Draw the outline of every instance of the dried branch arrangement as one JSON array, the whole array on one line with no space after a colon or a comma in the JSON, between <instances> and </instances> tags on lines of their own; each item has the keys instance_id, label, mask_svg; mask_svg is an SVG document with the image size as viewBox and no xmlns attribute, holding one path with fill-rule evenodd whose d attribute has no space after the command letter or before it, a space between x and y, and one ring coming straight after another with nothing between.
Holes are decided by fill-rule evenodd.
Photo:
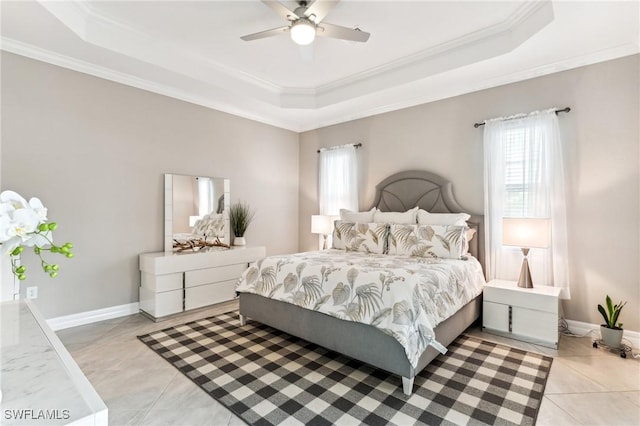
<instances>
[{"instance_id":1,"label":"dried branch arrangement","mask_svg":"<svg viewBox=\"0 0 640 426\"><path fill-rule=\"evenodd\" d=\"M218 237L215 241L207 241L203 239L193 239L182 242L180 242L174 239L173 242L173 247L177 252L181 252L187 250L198 251L204 248L213 247L217 247L230 248L229 244L222 243Z\"/></svg>"}]
</instances>

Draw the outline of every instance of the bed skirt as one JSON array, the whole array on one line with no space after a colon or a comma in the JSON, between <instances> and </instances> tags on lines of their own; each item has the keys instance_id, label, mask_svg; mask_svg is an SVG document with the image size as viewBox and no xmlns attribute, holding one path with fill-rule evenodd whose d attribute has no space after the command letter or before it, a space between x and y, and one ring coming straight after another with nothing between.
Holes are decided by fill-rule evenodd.
<instances>
[{"instance_id":1,"label":"bed skirt","mask_svg":"<svg viewBox=\"0 0 640 426\"><path fill-rule=\"evenodd\" d=\"M411 380L440 353L430 345L422 354L416 368L412 367L402 346L392 337L372 326L355 322L343 320L315 311L309 310L284 302L249 293L241 293L239 297L239 311L241 315L332 350ZM483 296L479 295L451 317L444 321L435 328L436 340L446 347L475 321L480 316Z\"/></svg>"}]
</instances>

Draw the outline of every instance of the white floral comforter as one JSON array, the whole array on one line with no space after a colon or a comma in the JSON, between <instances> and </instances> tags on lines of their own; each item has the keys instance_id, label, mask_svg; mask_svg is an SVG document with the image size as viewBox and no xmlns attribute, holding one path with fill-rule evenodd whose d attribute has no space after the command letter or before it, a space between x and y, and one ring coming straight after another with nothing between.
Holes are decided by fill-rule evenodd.
<instances>
[{"instance_id":1,"label":"white floral comforter","mask_svg":"<svg viewBox=\"0 0 640 426\"><path fill-rule=\"evenodd\" d=\"M236 292L253 293L321 312L342 319L371 325L392 336L404 347L409 361L415 367L421 354L430 344L444 354L447 349L435 340L433 329L482 292L484 279L480 263L470 255L467 260L442 259L370 254L332 249L323 251L269 257L256 262L247 269L236 285Z\"/></svg>"}]
</instances>

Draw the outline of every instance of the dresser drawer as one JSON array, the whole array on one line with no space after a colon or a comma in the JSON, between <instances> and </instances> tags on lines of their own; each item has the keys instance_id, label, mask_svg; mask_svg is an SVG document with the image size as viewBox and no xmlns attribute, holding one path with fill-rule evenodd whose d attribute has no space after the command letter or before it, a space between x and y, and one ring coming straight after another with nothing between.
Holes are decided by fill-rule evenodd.
<instances>
[{"instance_id":1,"label":"dresser drawer","mask_svg":"<svg viewBox=\"0 0 640 426\"><path fill-rule=\"evenodd\" d=\"M157 318L181 312L183 311L183 289L157 293L145 287L139 287L140 303L140 309Z\"/></svg>"},{"instance_id":2,"label":"dresser drawer","mask_svg":"<svg viewBox=\"0 0 640 426\"><path fill-rule=\"evenodd\" d=\"M156 292L161 292L182 289L183 285L183 273L176 273L159 275L155 275L148 273L142 273L141 278L141 286Z\"/></svg>"},{"instance_id":3,"label":"dresser drawer","mask_svg":"<svg viewBox=\"0 0 640 426\"><path fill-rule=\"evenodd\" d=\"M226 301L231 300L235 297L235 286L237 279L230 280L210 284L191 287L185 289L185 309L188 310Z\"/></svg>"},{"instance_id":4,"label":"dresser drawer","mask_svg":"<svg viewBox=\"0 0 640 426\"><path fill-rule=\"evenodd\" d=\"M247 263L240 264L230 265L211 268L188 271L185 272L185 287L188 288L213 283L231 280L237 280L247 268Z\"/></svg>"}]
</instances>

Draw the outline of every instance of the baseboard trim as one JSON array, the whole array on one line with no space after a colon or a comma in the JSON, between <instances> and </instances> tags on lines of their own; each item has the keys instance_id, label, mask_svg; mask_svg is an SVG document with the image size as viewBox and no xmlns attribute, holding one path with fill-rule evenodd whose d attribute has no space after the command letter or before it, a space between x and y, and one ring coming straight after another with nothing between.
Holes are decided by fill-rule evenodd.
<instances>
[{"instance_id":1,"label":"baseboard trim","mask_svg":"<svg viewBox=\"0 0 640 426\"><path fill-rule=\"evenodd\" d=\"M599 338L600 334L600 325L571 320L566 320L568 326L570 331L575 334L580 335L585 335L591 333L592 338ZM629 342L632 347L636 349L640 347L640 332L627 330L625 329L623 333L623 342L625 340Z\"/></svg>"},{"instance_id":2,"label":"baseboard trim","mask_svg":"<svg viewBox=\"0 0 640 426\"><path fill-rule=\"evenodd\" d=\"M55 331L87 324L134 314L139 313L139 302L121 305L120 305L84 312L52 318L47 320L47 324Z\"/></svg>"},{"instance_id":3,"label":"baseboard trim","mask_svg":"<svg viewBox=\"0 0 640 426\"><path fill-rule=\"evenodd\" d=\"M139 313L139 302L120 305L53 318L47 320L47 324L55 331L73 327L134 314ZM571 320L566 320L567 325L572 333L579 335L585 335L590 334L595 338L599 336L600 325ZM628 340L633 348L640 348L640 332L628 330L624 329L623 339Z\"/></svg>"}]
</instances>

